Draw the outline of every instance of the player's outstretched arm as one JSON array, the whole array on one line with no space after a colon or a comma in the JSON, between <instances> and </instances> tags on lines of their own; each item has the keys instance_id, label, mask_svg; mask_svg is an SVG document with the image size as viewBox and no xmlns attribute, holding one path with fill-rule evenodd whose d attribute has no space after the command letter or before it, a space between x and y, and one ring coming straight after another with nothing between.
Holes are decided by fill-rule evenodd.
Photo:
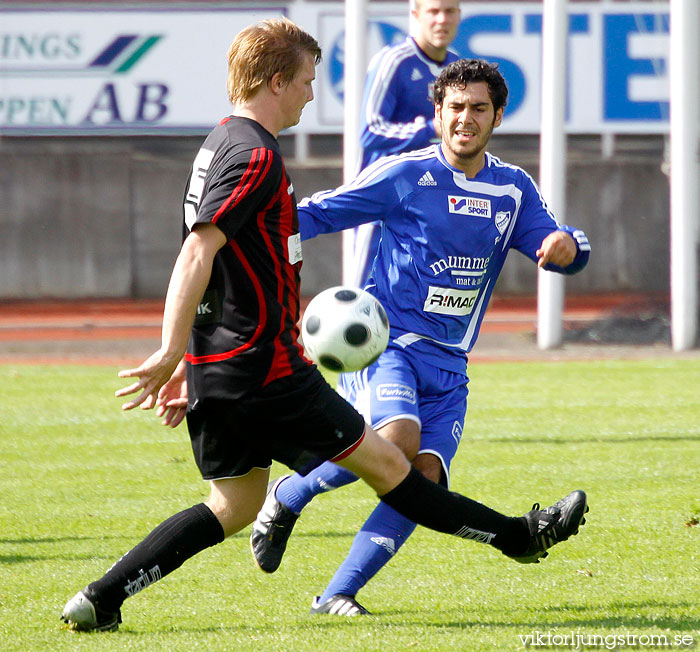
<instances>
[{"instance_id":1,"label":"player's outstretched arm","mask_svg":"<svg viewBox=\"0 0 700 652\"><path fill-rule=\"evenodd\" d=\"M122 409L129 410L139 406L149 410L155 406L161 389L173 376L185 353L198 305L209 282L214 256L226 241L226 236L219 228L211 224L201 224L194 229L185 240L174 267L167 293L163 321L161 347L138 368L119 371L119 378L137 377L138 381L115 392L116 397L123 397L140 392L137 397L122 405Z\"/></svg>"}]
</instances>

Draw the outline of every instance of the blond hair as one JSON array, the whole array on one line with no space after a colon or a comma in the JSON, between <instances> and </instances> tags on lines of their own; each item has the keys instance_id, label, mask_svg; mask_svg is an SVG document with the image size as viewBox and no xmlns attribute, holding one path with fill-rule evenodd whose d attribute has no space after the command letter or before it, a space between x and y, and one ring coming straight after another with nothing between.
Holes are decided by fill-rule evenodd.
<instances>
[{"instance_id":1,"label":"blond hair","mask_svg":"<svg viewBox=\"0 0 700 652\"><path fill-rule=\"evenodd\" d=\"M304 62L304 54L313 55L316 65L321 61L321 49L316 40L290 20L284 17L280 19L269 19L250 26L241 31L234 39L228 51L228 72L227 89L229 98L233 105L249 100L260 88L268 83L276 73L280 73L284 82L289 83L298 75Z\"/></svg>"}]
</instances>

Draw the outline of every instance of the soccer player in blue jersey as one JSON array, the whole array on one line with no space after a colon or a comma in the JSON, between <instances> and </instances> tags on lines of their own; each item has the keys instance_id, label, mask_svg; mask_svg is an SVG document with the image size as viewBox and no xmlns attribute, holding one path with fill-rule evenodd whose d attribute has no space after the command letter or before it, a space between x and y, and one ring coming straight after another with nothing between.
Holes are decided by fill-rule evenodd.
<instances>
[{"instance_id":1,"label":"soccer player in blue jersey","mask_svg":"<svg viewBox=\"0 0 700 652\"><path fill-rule=\"evenodd\" d=\"M444 67L459 58L447 49L457 34L460 12L458 0L415 0L411 13L416 25L415 34L395 45L385 47L373 57L369 66L363 94L360 141L362 151L359 170L365 169L368 165L385 156L423 148L439 137L431 95L431 85ZM366 281L377 249L381 224L369 223L353 229L353 278L347 281L361 287Z\"/></svg>"},{"instance_id":2,"label":"soccer player in blue jersey","mask_svg":"<svg viewBox=\"0 0 700 652\"><path fill-rule=\"evenodd\" d=\"M301 238L332 232L374 220L381 220L381 242L366 288L384 304L391 326L390 344L377 362L361 372L340 375L339 390L380 434L400 447L418 470L433 481L448 486L450 464L461 438L467 403L467 354L474 344L494 286L510 249L517 249L545 269L573 275L587 264L590 248L584 232L556 222L533 180L524 170L505 163L485 151L493 129L501 124L508 89L497 67L482 60L460 60L444 68L434 86L435 117L441 127L441 144L376 161L349 184L302 201L299 208ZM380 502L354 540L349 554L322 595L314 599L311 612L351 615L369 613L355 599L357 591L398 551L416 525L387 505ZM354 481L351 473L329 462L309 474L282 477L271 489L251 533L255 558L262 569L272 573L279 565L291 530L302 508L316 495Z\"/></svg>"}]
</instances>

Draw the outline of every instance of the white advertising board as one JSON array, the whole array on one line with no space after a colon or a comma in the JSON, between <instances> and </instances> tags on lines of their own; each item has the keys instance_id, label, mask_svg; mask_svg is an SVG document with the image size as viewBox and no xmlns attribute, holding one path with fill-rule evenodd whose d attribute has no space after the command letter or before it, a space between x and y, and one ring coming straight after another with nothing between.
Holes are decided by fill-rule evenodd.
<instances>
[{"instance_id":1,"label":"white advertising board","mask_svg":"<svg viewBox=\"0 0 700 652\"><path fill-rule=\"evenodd\" d=\"M295 130L310 133L342 133L342 113L344 4L335 2L302 2L252 3L223 8L189 8L104 10L95 5L63 10L0 10L0 130L7 134L135 134L203 133L231 110L225 93L227 48L234 35L243 27L264 17L286 15L316 36L324 50L324 59L317 71L316 100L306 107L302 120ZM669 16L667 3L570 3L567 126L568 133L665 133L668 129L669 101L668 70ZM541 4L537 2L464 3L459 33L452 47L460 56L485 58L497 62L509 85L510 97L501 133L537 133L539 129L541 28ZM369 3L368 58L385 45L404 38L409 26L407 3Z\"/></svg>"},{"instance_id":2,"label":"white advertising board","mask_svg":"<svg viewBox=\"0 0 700 652\"><path fill-rule=\"evenodd\" d=\"M232 109L226 94L227 50L234 35L249 24L271 16L286 14L285 2L275 4L253 3L246 7L217 10L128 10L0 11L0 127L4 132L125 134L130 133L206 132Z\"/></svg>"}]
</instances>

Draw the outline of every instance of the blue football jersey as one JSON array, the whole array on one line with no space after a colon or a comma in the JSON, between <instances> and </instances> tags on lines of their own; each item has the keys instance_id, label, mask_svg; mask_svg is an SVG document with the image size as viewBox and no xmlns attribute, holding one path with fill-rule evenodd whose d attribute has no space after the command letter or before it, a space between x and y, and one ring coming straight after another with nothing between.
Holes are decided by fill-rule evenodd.
<instances>
[{"instance_id":1,"label":"blue football jersey","mask_svg":"<svg viewBox=\"0 0 700 652\"><path fill-rule=\"evenodd\" d=\"M420 149L429 145L436 137L433 120L435 108L431 98L433 83L444 67L457 60L458 56L448 50L445 60L439 63L429 58L419 47L411 36L397 44L383 48L371 60L364 86L361 116L360 143L362 148L359 171L384 156ZM347 282L357 285L365 285L379 243L379 224L367 224L354 231L352 243L354 252Z\"/></svg>"},{"instance_id":2,"label":"blue football jersey","mask_svg":"<svg viewBox=\"0 0 700 652\"><path fill-rule=\"evenodd\" d=\"M381 241L366 288L385 305L391 326L391 338L401 346L414 348L438 367L460 372L466 371L466 355L475 343L487 305L509 250L513 247L537 262L536 252L547 235L560 228L572 234L577 244L577 255L573 263L563 270L549 264L546 269L567 273L579 271L587 262L590 248L583 232L559 225L548 209L535 183L526 172L487 153L484 166L475 178L469 178L446 161L438 144L420 150L380 159L347 184L337 189L318 193L303 200L298 206L301 237L305 239L379 220L381 224Z\"/></svg>"},{"instance_id":3,"label":"blue football jersey","mask_svg":"<svg viewBox=\"0 0 700 652\"><path fill-rule=\"evenodd\" d=\"M381 157L422 148L430 144L431 140L436 138L433 122L435 108L431 98L432 84L443 68L458 59L458 55L448 51L444 62L440 63L433 61L422 52L412 37L408 37L397 45L384 47L370 62L363 94L360 141L362 149L361 169Z\"/></svg>"}]
</instances>

